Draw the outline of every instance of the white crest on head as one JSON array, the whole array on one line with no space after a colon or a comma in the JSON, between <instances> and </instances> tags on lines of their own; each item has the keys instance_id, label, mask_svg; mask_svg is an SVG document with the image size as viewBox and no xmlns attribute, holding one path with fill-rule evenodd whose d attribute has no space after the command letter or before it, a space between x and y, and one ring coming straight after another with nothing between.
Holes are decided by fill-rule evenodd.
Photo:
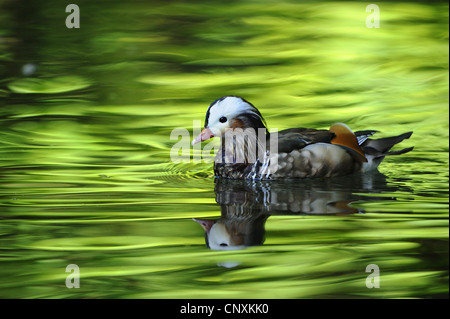
<instances>
[{"instance_id":1,"label":"white crest on head","mask_svg":"<svg viewBox=\"0 0 450 319\"><path fill-rule=\"evenodd\" d=\"M208 237L208 244L211 250L238 250L246 247L243 245L237 245L233 243L233 240L231 235L224 224L219 222L214 224L209 232Z\"/></svg>"},{"instance_id":2,"label":"white crest on head","mask_svg":"<svg viewBox=\"0 0 450 319\"><path fill-rule=\"evenodd\" d=\"M207 112L206 124L209 129L216 130L215 135L219 132L221 136L224 133L225 129L230 127L230 120L231 120L244 113L255 113L255 108L250 104L241 98L234 96L227 96L217 100L211 104ZM226 118L226 122L221 122L222 118Z\"/></svg>"}]
</instances>

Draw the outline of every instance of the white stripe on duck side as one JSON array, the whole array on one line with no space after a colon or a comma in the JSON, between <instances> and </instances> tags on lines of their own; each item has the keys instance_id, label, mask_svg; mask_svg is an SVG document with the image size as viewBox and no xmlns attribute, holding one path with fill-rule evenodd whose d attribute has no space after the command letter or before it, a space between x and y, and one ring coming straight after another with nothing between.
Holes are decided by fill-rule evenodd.
<instances>
[{"instance_id":1,"label":"white stripe on duck side","mask_svg":"<svg viewBox=\"0 0 450 319\"><path fill-rule=\"evenodd\" d=\"M259 177L263 179L270 178L289 178L322 177L330 177L349 174L358 170L361 166L360 162L356 161L344 148L338 145L323 143L316 143L305 147L299 150L295 150L289 153L281 153L275 154L269 158L269 165L262 165L260 172ZM273 156L277 156L277 160L273 161Z\"/></svg>"}]
</instances>

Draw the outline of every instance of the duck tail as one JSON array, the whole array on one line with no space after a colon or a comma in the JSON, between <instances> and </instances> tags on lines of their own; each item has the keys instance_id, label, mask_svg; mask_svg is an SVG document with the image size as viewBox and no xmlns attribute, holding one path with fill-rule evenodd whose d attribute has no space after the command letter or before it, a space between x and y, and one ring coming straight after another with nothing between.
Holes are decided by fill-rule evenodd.
<instances>
[{"instance_id":1,"label":"duck tail","mask_svg":"<svg viewBox=\"0 0 450 319\"><path fill-rule=\"evenodd\" d=\"M415 147L409 147L401 150L395 151L390 151L393 146L397 144L410 137L414 132L408 132L397 136L377 139L371 139L367 138L378 131L360 131L355 133L361 148L365 154L368 161L363 167L363 171L371 170L377 168L386 155L398 155L406 153L412 150Z\"/></svg>"}]
</instances>

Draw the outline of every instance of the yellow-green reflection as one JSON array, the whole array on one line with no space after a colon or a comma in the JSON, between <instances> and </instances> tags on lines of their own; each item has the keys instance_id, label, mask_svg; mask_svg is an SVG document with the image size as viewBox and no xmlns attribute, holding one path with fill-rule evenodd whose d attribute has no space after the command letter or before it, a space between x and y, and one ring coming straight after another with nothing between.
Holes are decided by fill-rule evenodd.
<instances>
[{"instance_id":1,"label":"yellow-green reflection","mask_svg":"<svg viewBox=\"0 0 450 319\"><path fill-rule=\"evenodd\" d=\"M0 1L0 298L249 298L296 298L355 297L359 298L448 297L448 3L380 2L381 29L368 29L365 25L365 2L278 1L200 2L169 1L134 2L100 1L78 1L82 14L80 30L68 30L63 26L66 15L60 1L30 2ZM191 218L218 219L221 207L216 204L211 163L170 164L170 133L175 126L192 130L193 120L203 120L207 106L216 98L229 94L242 95L260 109L272 129L305 126L327 128L334 122L347 122L354 130L377 129L380 137L415 131L404 147L415 146L414 152L385 160L380 169L387 177L387 185L376 194L363 189L351 193L375 199L350 204L366 213L341 216L271 216L265 224L265 244L240 251L213 251L206 249L202 230ZM65 267L71 263L79 264L82 275L80 290L65 288ZM371 263L379 264L382 276L380 289L365 288L365 266ZM23 71L26 64L36 67L32 74ZM385 201L379 197L391 197L397 200Z\"/></svg>"}]
</instances>

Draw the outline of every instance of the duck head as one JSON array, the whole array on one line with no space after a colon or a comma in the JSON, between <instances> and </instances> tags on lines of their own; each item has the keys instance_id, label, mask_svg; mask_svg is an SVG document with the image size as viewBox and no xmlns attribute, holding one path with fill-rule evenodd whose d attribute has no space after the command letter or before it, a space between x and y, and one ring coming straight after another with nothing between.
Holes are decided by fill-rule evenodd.
<instances>
[{"instance_id":1,"label":"duck head","mask_svg":"<svg viewBox=\"0 0 450 319\"><path fill-rule=\"evenodd\" d=\"M240 250L252 246L256 246L263 245L265 233L264 225L269 215L259 214L256 216L249 216L249 218L235 218L224 215L219 219L214 220L196 219L192 219L201 225L205 232L205 242L207 247L212 250Z\"/></svg>"},{"instance_id":2,"label":"duck head","mask_svg":"<svg viewBox=\"0 0 450 319\"><path fill-rule=\"evenodd\" d=\"M238 128L243 129L253 128L256 132L258 128L262 128L267 131L264 119L259 111L251 103L240 97L236 96L225 96L214 101L209 107L206 113L204 130L192 141L192 145L207 140L213 137L223 137L226 131L230 129L234 129Z\"/></svg>"}]
</instances>

